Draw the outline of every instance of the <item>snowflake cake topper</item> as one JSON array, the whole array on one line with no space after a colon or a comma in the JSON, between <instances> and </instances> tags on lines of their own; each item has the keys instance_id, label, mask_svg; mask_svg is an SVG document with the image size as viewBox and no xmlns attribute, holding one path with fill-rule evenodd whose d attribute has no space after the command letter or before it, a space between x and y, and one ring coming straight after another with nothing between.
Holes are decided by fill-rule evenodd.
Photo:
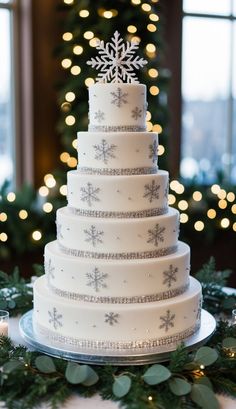
<instances>
[{"instance_id":1,"label":"snowflake cake topper","mask_svg":"<svg viewBox=\"0 0 236 409\"><path fill-rule=\"evenodd\" d=\"M120 36L119 32L116 30L110 42L108 42L105 46L104 41L98 41L97 46L97 50L100 55L93 58L87 62L87 64L100 71L96 79L99 82L126 83L137 83L138 79L133 71L135 69L139 69L143 67L147 62L146 60L138 56L134 56L135 51L138 47L138 42L125 42Z\"/></svg>"}]
</instances>

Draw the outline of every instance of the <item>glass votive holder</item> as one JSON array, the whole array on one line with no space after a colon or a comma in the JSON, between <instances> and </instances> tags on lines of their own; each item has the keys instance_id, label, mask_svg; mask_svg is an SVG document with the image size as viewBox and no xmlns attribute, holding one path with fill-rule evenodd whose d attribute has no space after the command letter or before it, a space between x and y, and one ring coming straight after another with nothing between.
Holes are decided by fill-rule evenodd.
<instances>
[{"instance_id":1,"label":"glass votive holder","mask_svg":"<svg viewBox=\"0 0 236 409\"><path fill-rule=\"evenodd\" d=\"M236 325L236 309L233 309L232 312L232 316L231 323L232 325Z\"/></svg>"},{"instance_id":2,"label":"glass votive holder","mask_svg":"<svg viewBox=\"0 0 236 409\"><path fill-rule=\"evenodd\" d=\"M8 336L9 328L9 313L8 311L0 310L0 336Z\"/></svg>"}]
</instances>

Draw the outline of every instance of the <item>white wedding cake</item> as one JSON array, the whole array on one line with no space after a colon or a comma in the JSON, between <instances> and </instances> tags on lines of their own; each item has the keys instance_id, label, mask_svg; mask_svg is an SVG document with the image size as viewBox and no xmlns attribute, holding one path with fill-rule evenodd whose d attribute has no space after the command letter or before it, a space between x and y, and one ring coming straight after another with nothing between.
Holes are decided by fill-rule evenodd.
<instances>
[{"instance_id":1,"label":"white wedding cake","mask_svg":"<svg viewBox=\"0 0 236 409\"><path fill-rule=\"evenodd\" d=\"M144 66L145 60L133 55L138 45L124 42L116 31L111 41L105 45L101 40L98 46L99 56L89 62L94 68L100 68L99 81L89 87L89 132L78 132L78 150L79 164L77 170L68 172L68 206L57 210L57 240L46 245L45 252L45 274L34 283L34 301L33 324L36 337L48 344L60 343L80 352L85 349L125 351L139 350L177 343L191 336L199 329L201 312L201 284L190 276L190 250L188 245L178 241L179 227L179 211L168 207L168 172L157 168L158 135L146 130L146 86L137 82L132 69Z\"/></svg>"}]
</instances>

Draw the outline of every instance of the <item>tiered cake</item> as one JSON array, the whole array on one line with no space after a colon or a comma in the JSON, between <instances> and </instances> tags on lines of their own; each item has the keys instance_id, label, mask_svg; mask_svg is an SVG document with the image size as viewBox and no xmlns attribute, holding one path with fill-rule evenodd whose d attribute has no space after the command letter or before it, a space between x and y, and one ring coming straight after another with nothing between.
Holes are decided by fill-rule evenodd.
<instances>
[{"instance_id":1,"label":"tiered cake","mask_svg":"<svg viewBox=\"0 0 236 409\"><path fill-rule=\"evenodd\" d=\"M178 342L185 339L197 331L200 325L201 299L201 287L198 281L189 276L190 264L190 250L188 245L178 241L179 227L179 214L177 210L168 207L168 172L157 168L158 137L156 133L146 132L146 86L136 82L132 70L132 60L135 44L123 43L116 32L111 43L106 46L101 41L99 51L103 58L92 59L90 65L101 67L100 79L112 82L96 83L89 87L89 131L78 133L78 148L79 164L77 170L68 172L68 206L57 211L57 240L48 244L45 249L45 275L37 280L34 287L34 304L33 323L36 336L48 344L58 342L79 351L84 349L137 350ZM105 63L107 54L114 56L108 68ZM135 56L135 67L143 65L144 61Z\"/></svg>"}]
</instances>

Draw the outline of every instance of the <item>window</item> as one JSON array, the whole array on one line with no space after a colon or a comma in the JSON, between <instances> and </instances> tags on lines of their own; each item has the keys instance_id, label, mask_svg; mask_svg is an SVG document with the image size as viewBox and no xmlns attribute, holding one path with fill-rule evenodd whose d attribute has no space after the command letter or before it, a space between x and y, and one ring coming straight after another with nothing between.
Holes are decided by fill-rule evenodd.
<instances>
[{"instance_id":1,"label":"window","mask_svg":"<svg viewBox=\"0 0 236 409\"><path fill-rule=\"evenodd\" d=\"M182 74L182 106L183 110L182 121L182 156L180 170L183 177L189 178L197 177L199 183L211 183L216 179L218 174L223 174L231 182L236 182L236 0L184 0L183 7Z\"/></svg>"},{"instance_id":2,"label":"window","mask_svg":"<svg viewBox=\"0 0 236 409\"><path fill-rule=\"evenodd\" d=\"M14 93L13 54L13 20L14 6L12 2L7 0L3 1L0 1L0 51L1 55L0 72L0 187L4 182L4 181L9 179L11 186L14 186L15 174L14 168L15 158L15 119L14 121L15 113L14 105L15 97Z\"/></svg>"}]
</instances>

